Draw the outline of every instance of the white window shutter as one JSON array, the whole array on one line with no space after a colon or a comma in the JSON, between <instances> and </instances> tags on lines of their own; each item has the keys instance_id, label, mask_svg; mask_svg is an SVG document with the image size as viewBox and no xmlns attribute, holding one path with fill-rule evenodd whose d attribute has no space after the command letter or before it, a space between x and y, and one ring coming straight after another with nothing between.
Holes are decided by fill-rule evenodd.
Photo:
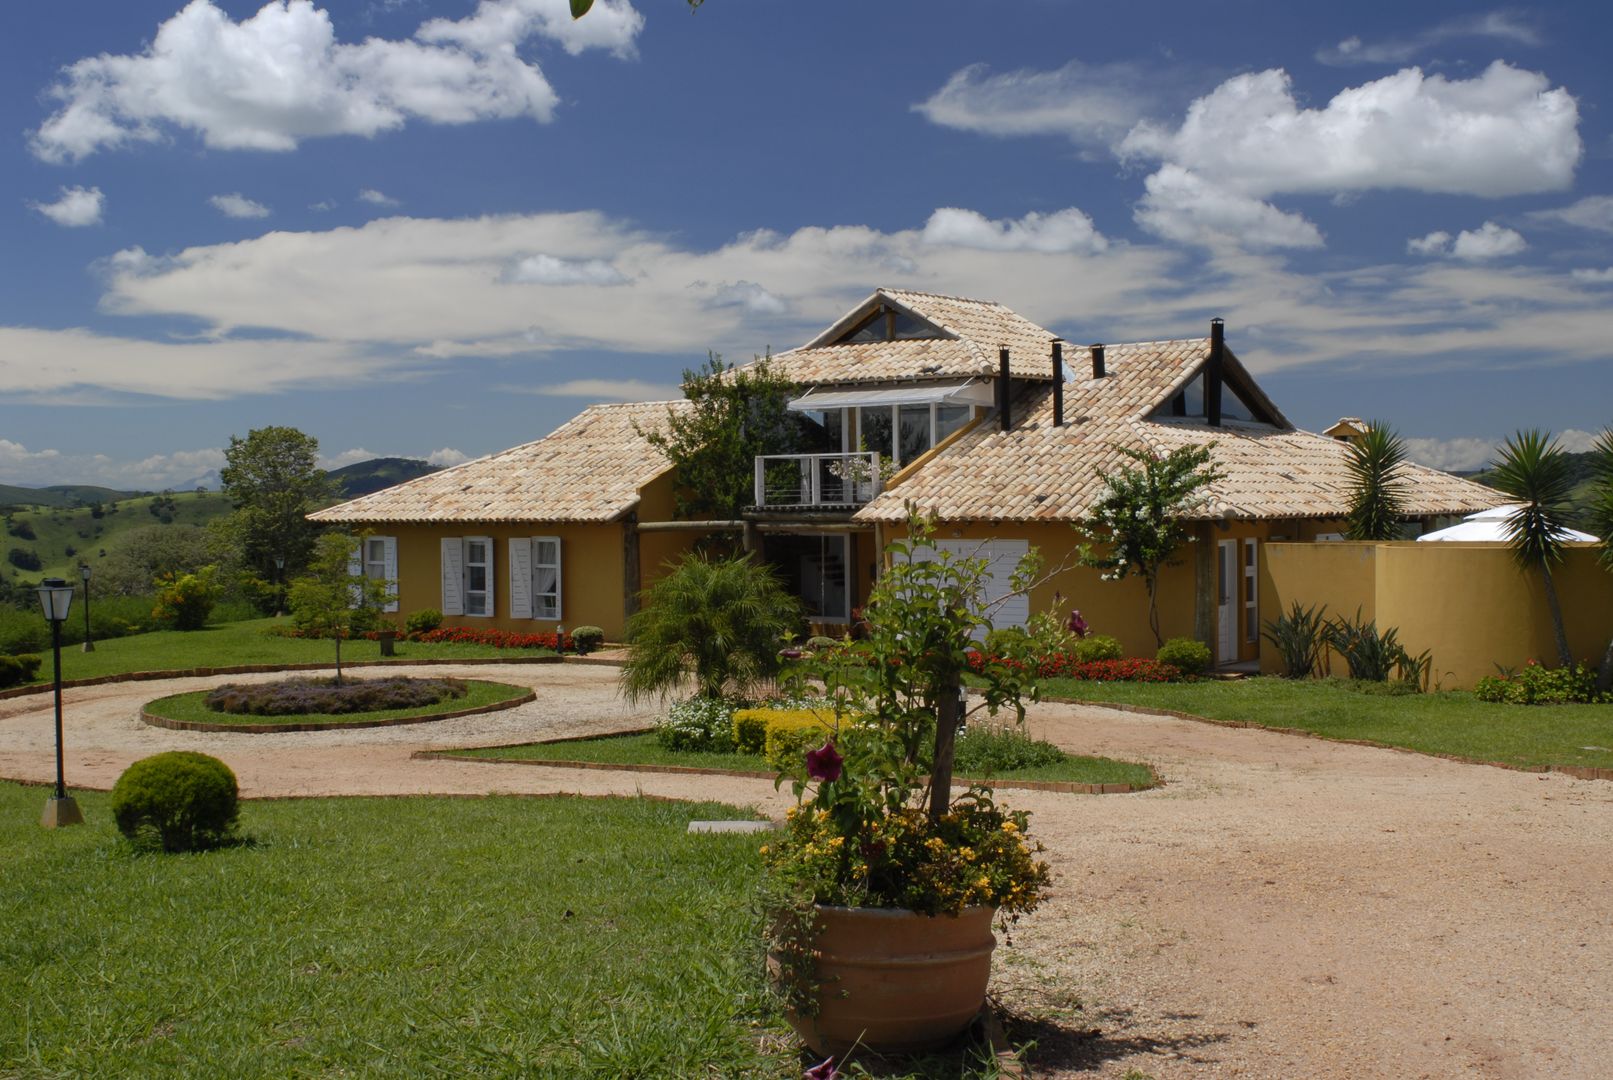
<instances>
[{"instance_id":1,"label":"white window shutter","mask_svg":"<svg viewBox=\"0 0 1613 1080\"><path fill-rule=\"evenodd\" d=\"M487 590L486 615L491 618L496 616L496 592L495 547L492 538L484 538L487 564L486 569Z\"/></svg>"},{"instance_id":2,"label":"white window shutter","mask_svg":"<svg viewBox=\"0 0 1613 1080\"><path fill-rule=\"evenodd\" d=\"M514 619L533 619L532 586L532 541L528 538L510 538L509 543L510 569L510 617Z\"/></svg>"},{"instance_id":3,"label":"white window shutter","mask_svg":"<svg viewBox=\"0 0 1613 1080\"><path fill-rule=\"evenodd\" d=\"M441 540L441 574L442 614L447 615L462 616L464 612L463 581L464 557L462 537L448 537Z\"/></svg>"},{"instance_id":4,"label":"white window shutter","mask_svg":"<svg viewBox=\"0 0 1613 1080\"><path fill-rule=\"evenodd\" d=\"M384 609L388 613L399 611L397 542L395 537L384 537L384 574L388 584L388 594L389 600Z\"/></svg>"},{"instance_id":5,"label":"white window shutter","mask_svg":"<svg viewBox=\"0 0 1613 1080\"><path fill-rule=\"evenodd\" d=\"M348 572L349 576L355 578L362 578L364 571L362 552L362 542L356 544L349 552ZM357 608L361 605L363 598L363 592L360 584L354 584L350 589L350 607Z\"/></svg>"}]
</instances>

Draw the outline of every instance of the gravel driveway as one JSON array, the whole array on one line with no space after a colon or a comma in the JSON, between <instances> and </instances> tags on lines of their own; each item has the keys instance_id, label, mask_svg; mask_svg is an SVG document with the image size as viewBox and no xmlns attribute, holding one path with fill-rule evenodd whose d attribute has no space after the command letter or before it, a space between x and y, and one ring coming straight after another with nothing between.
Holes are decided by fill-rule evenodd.
<instances>
[{"instance_id":1,"label":"gravel driveway","mask_svg":"<svg viewBox=\"0 0 1613 1080\"><path fill-rule=\"evenodd\" d=\"M1031 707L1032 730L1072 750L1147 760L1168 780L1165 788L1137 795L1085 796L1011 791L1006 800L1029 809L1056 871L1054 898L1016 929L996 968L996 989L1040 1043L1038 1076L1307 1078L1608 1077L1613 1066L1613 784L1452 763L1415 755L1089 707L1041 704ZM67 774L71 784L105 788L131 760L165 748L199 749L227 760L250 795L573 792L716 798L778 812L784 803L764 781L411 760L416 749L493 744L645 726L650 712L627 708L614 694L614 667L567 666L441 667L422 670L533 686L538 702L498 713L431 724L328 733L202 734L151 728L136 719L143 701L224 681L216 678L102 685L66 693ZM0 777L40 781L54 777L50 697L0 700Z\"/></svg>"}]
</instances>

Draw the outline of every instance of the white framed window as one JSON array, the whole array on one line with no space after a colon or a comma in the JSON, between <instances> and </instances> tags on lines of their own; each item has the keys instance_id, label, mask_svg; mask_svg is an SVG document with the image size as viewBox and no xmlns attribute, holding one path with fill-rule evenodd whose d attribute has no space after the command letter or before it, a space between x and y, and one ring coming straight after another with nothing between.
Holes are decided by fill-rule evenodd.
<instances>
[{"instance_id":1,"label":"white framed window","mask_svg":"<svg viewBox=\"0 0 1613 1080\"><path fill-rule=\"evenodd\" d=\"M512 538L509 542L511 603L510 617L517 619L560 620L562 616L561 592L562 588L561 539L552 537Z\"/></svg>"},{"instance_id":2,"label":"white framed window","mask_svg":"<svg viewBox=\"0 0 1613 1080\"><path fill-rule=\"evenodd\" d=\"M1255 644L1259 639L1258 588L1258 540L1248 537L1244 542L1244 563L1243 567L1245 640Z\"/></svg>"},{"instance_id":3,"label":"white framed window","mask_svg":"<svg viewBox=\"0 0 1613 1080\"><path fill-rule=\"evenodd\" d=\"M463 613L467 616L490 617L494 615L495 598L493 572L494 561L492 539L485 537L465 537L463 563L464 568Z\"/></svg>"},{"instance_id":4,"label":"white framed window","mask_svg":"<svg viewBox=\"0 0 1613 1080\"><path fill-rule=\"evenodd\" d=\"M362 574L374 580L387 582L389 600L383 610L387 612L399 611L397 577L397 560L396 537L370 536L363 541L362 552Z\"/></svg>"}]
</instances>

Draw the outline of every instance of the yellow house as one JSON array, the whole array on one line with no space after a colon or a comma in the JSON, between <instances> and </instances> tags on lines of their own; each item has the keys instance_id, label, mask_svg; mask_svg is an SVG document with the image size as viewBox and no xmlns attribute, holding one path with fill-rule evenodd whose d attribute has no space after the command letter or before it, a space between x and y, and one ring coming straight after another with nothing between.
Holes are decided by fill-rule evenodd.
<instances>
[{"instance_id":1,"label":"yellow house","mask_svg":"<svg viewBox=\"0 0 1613 1080\"><path fill-rule=\"evenodd\" d=\"M675 522L671 467L643 438L682 403L594 405L546 438L320 511L313 519L373 532L365 563L398 583L398 609L440 608L448 623L530 631L593 623L618 638L644 584L704 532L733 530L773 565L824 630L844 630L880 570L883 547L901 529L909 502L936 518L939 544L992 559L987 591L998 625L1022 624L1034 609L1077 606L1096 630L1118 636L1133 654L1153 655L1142 587L1134 578L1113 584L1073 564L1080 538L1073 529L1103 490L1102 472L1121 466L1120 445L1163 453L1185 444L1208 444L1223 475L1195 516L1197 544L1161 577L1162 632L1206 641L1221 664L1258 659L1262 546L1273 541L1313 541L1339 532L1350 492L1347 442L1294 429L1226 345L1219 319L1202 338L1068 349L1050 332L995 302L881 288L807 344L771 359L798 391L790 403L809 452L756 459L753 503L738 522ZM1409 466L1407 515L1428 520L1485 509L1502 501L1493 490L1431 469ZM1025 598L1007 595L1010 568L1034 545L1054 574Z\"/></svg>"}]
</instances>

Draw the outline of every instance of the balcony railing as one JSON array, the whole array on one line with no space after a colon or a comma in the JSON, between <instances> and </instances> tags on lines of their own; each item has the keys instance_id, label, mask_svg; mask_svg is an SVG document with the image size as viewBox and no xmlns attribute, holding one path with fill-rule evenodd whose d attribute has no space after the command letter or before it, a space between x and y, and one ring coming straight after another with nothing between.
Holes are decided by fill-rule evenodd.
<instances>
[{"instance_id":1,"label":"balcony railing","mask_svg":"<svg viewBox=\"0 0 1613 1080\"><path fill-rule=\"evenodd\" d=\"M855 506L868 502L881 491L880 456L877 452L846 454L767 455L755 457L755 506L761 509L801 509Z\"/></svg>"}]
</instances>

